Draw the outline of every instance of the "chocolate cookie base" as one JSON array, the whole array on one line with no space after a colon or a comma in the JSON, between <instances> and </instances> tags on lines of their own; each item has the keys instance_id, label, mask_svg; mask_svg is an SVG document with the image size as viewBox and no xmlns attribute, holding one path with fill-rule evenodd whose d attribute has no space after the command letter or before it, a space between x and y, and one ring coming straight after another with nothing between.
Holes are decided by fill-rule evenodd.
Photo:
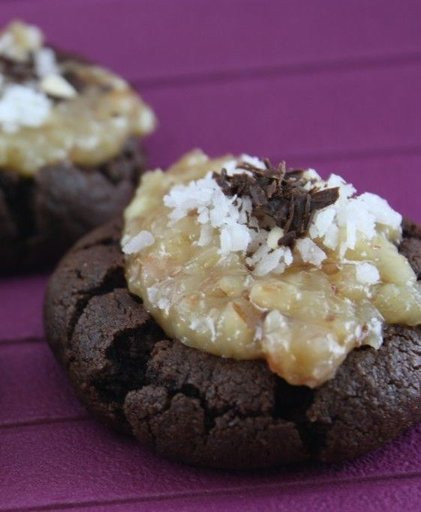
<instances>
[{"instance_id":1,"label":"chocolate cookie base","mask_svg":"<svg viewBox=\"0 0 421 512\"><path fill-rule=\"evenodd\" d=\"M114 221L81 239L62 261L50 280L45 303L45 323L47 338L55 354L66 370L80 398L97 417L115 428L130 433L165 456L195 465L236 469L262 468L307 460L335 462L353 458L380 446L421 419L421 327L385 326L384 343L378 351L367 346L353 351L339 369L335 378L316 390L291 386L271 372L263 361L240 361L216 357L185 346L176 340L169 340L143 307L140 300L128 292L124 276L123 258L119 245L121 226L119 221ZM408 258L419 277L421 269L420 249L421 228L407 223L401 250Z\"/></svg>"},{"instance_id":2,"label":"chocolate cookie base","mask_svg":"<svg viewBox=\"0 0 421 512\"><path fill-rule=\"evenodd\" d=\"M14 171L0 168L0 273L5 274L47 268L57 261L71 245L83 235L119 214L129 201L134 191L143 167L143 159L137 139L128 139L119 155L101 165L90 167L83 167L68 163L60 163L42 168L32 177L25 177Z\"/></svg>"}]
</instances>

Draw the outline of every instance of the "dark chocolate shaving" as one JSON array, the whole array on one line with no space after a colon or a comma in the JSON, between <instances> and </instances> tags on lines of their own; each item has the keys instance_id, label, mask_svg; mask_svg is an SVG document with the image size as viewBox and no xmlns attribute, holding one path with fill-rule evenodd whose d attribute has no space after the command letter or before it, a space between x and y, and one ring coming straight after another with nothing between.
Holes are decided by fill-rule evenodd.
<instances>
[{"instance_id":1,"label":"dark chocolate shaving","mask_svg":"<svg viewBox=\"0 0 421 512\"><path fill-rule=\"evenodd\" d=\"M0 73L13 83L19 83L19 84L37 79L33 57L31 56L24 62L14 60L5 56L0 56Z\"/></svg>"},{"instance_id":2,"label":"dark chocolate shaving","mask_svg":"<svg viewBox=\"0 0 421 512\"><path fill-rule=\"evenodd\" d=\"M69 83L71 84L78 94L79 94L83 93L84 89L88 86L87 85L86 81L81 78L74 70L64 70L62 73L63 78Z\"/></svg>"},{"instance_id":3,"label":"dark chocolate shaving","mask_svg":"<svg viewBox=\"0 0 421 512\"><path fill-rule=\"evenodd\" d=\"M0 56L0 73L6 78L6 82L14 84L27 84L33 82L38 82L41 78L37 75L35 63L33 54L29 54L28 58L24 61L17 61L5 56ZM64 100L61 98L56 98L48 94L47 95L55 104Z\"/></svg>"},{"instance_id":4,"label":"dark chocolate shaving","mask_svg":"<svg viewBox=\"0 0 421 512\"><path fill-rule=\"evenodd\" d=\"M304 177L304 170L287 170L284 161L275 168L269 160L265 158L264 162L267 169L262 170L248 163L242 162L236 167L249 172L229 176L224 168L220 174L213 172L213 177L225 195L241 197L248 196L252 203L252 214L258 221L260 229L270 229L277 226L283 229L284 234L277 244L292 247L297 239L306 236L310 223L315 212L336 202L339 196L339 188L333 188L318 190L316 183L310 191L304 187L309 182Z\"/></svg>"},{"instance_id":5,"label":"dark chocolate shaving","mask_svg":"<svg viewBox=\"0 0 421 512\"><path fill-rule=\"evenodd\" d=\"M4 76L7 82L11 83L22 84L39 81L40 77L37 75L34 56L31 52L25 61L18 61L0 54L0 74ZM61 76L72 85L80 95L89 84L74 68L74 63L80 63L89 66L89 62L78 56L63 52L52 47L50 47L55 53L58 65L61 67ZM109 92L111 86L99 84L95 84L100 92ZM61 102L66 100L62 98L58 98L48 95L53 102Z\"/></svg>"}]
</instances>

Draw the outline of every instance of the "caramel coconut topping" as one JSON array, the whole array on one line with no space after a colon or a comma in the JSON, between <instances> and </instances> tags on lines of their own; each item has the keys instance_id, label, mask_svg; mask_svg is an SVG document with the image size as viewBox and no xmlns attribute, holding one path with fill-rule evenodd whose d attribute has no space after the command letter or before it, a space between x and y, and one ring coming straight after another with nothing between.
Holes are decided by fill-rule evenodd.
<instances>
[{"instance_id":1,"label":"caramel coconut topping","mask_svg":"<svg viewBox=\"0 0 421 512\"><path fill-rule=\"evenodd\" d=\"M129 136L140 136L151 132L155 125L155 118L152 112L124 80L104 69L55 52L53 48L44 45L43 34L37 27L14 21L0 35L0 166L18 171L25 175L31 175L43 166L68 160L81 165L97 165L117 155Z\"/></svg>"},{"instance_id":2,"label":"caramel coconut topping","mask_svg":"<svg viewBox=\"0 0 421 512\"><path fill-rule=\"evenodd\" d=\"M405 257L398 252L402 218L379 196L368 193L357 195L354 187L335 174L324 180L313 170L286 171L284 164L274 168L269 162L245 155L238 158L230 156L212 160L197 151L187 155L164 173L159 170L146 174L126 212L122 248L126 256L126 276L130 291L140 297L148 310L167 334L190 346L216 355L241 359L264 358L272 370L291 384L316 387L331 379L349 352L358 346L369 345L377 349L382 345L382 327L384 323L398 323L413 326L421 323L421 290L414 273Z\"/></svg>"}]
</instances>

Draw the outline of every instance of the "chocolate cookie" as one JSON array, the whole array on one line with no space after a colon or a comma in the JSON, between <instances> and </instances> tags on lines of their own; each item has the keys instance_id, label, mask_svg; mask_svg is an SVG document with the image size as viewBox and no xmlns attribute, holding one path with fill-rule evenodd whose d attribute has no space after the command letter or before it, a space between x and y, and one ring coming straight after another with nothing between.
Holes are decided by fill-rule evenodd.
<instances>
[{"instance_id":1,"label":"chocolate cookie","mask_svg":"<svg viewBox=\"0 0 421 512\"><path fill-rule=\"evenodd\" d=\"M421 419L421 382L420 375L421 327L385 326L383 346L377 351L367 346L354 350L340 367L334 379L315 389L290 385L270 371L263 361L242 361L218 357L187 347L176 340L169 340L143 307L139 299L128 292L124 275L122 254L120 249L121 223L116 221L96 230L78 242L62 261L50 280L45 303L45 323L48 342L67 372L80 398L95 415L115 428L132 434L165 456L196 465L224 468L259 468L307 460L334 462L352 458L378 447ZM419 277L421 270L420 248L421 228L407 222L401 248Z\"/></svg>"},{"instance_id":2,"label":"chocolate cookie","mask_svg":"<svg viewBox=\"0 0 421 512\"><path fill-rule=\"evenodd\" d=\"M98 166L84 167L68 162L63 162L43 167L34 176L26 177L10 170L0 169L0 272L5 273L43 268L52 264L77 240L83 235L121 212L130 199L137 184L138 178L143 169L143 159L138 142L135 138L129 138L118 156Z\"/></svg>"},{"instance_id":3,"label":"chocolate cookie","mask_svg":"<svg viewBox=\"0 0 421 512\"><path fill-rule=\"evenodd\" d=\"M138 139L154 128L154 114L126 82L112 73L81 58L44 44L42 32L36 27L13 21L0 35L0 273L29 270L47 266L54 262L82 235L119 214L131 197L143 168L143 158Z\"/></svg>"}]
</instances>

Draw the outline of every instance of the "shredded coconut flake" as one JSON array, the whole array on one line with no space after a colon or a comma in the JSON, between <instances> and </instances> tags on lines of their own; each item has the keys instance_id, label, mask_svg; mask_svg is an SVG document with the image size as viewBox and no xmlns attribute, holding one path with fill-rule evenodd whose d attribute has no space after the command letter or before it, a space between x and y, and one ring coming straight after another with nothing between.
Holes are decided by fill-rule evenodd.
<instances>
[{"instance_id":1,"label":"shredded coconut flake","mask_svg":"<svg viewBox=\"0 0 421 512\"><path fill-rule=\"evenodd\" d=\"M377 284L380 280L380 275L378 269L371 263L364 262L356 264L356 278L359 283L368 285L372 285Z\"/></svg>"},{"instance_id":2,"label":"shredded coconut flake","mask_svg":"<svg viewBox=\"0 0 421 512\"><path fill-rule=\"evenodd\" d=\"M321 178L319 174L313 169L306 169L308 170L304 171L303 176L307 181L304 185L304 189L308 191L309 191L313 188L316 183L321 181Z\"/></svg>"},{"instance_id":3,"label":"shredded coconut flake","mask_svg":"<svg viewBox=\"0 0 421 512\"><path fill-rule=\"evenodd\" d=\"M265 275L273 271L276 273L283 273L286 267L292 263L292 257L290 249L286 247L281 247L273 251L265 254L258 260L255 269L255 274L259 276Z\"/></svg>"},{"instance_id":4,"label":"shredded coconut flake","mask_svg":"<svg viewBox=\"0 0 421 512\"><path fill-rule=\"evenodd\" d=\"M198 246L203 247L207 245L211 242L213 233L213 227L208 224L204 223L201 227L200 236L198 242L197 241Z\"/></svg>"},{"instance_id":5,"label":"shredded coconut flake","mask_svg":"<svg viewBox=\"0 0 421 512\"><path fill-rule=\"evenodd\" d=\"M271 249L267 244L262 244L254 253L251 257L246 258L247 265L254 269L254 274L258 276L263 276L273 271L276 273L282 273L286 267L292 264L293 259L291 250L287 247L280 247L275 250Z\"/></svg>"},{"instance_id":6,"label":"shredded coconut flake","mask_svg":"<svg viewBox=\"0 0 421 512\"><path fill-rule=\"evenodd\" d=\"M366 325L368 336L369 334L369 339L366 343L376 349L379 349L383 342L383 321L379 318L373 317Z\"/></svg>"},{"instance_id":7,"label":"shredded coconut flake","mask_svg":"<svg viewBox=\"0 0 421 512\"><path fill-rule=\"evenodd\" d=\"M224 168L227 172L228 176L232 176L236 174L246 174L251 175L250 172L237 166L240 163L245 163L253 166L259 169L264 170L266 169L265 163L263 161L256 157L251 156L246 154L242 154L238 160L234 159L229 161L224 164Z\"/></svg>"},{"instance_id":8,"label":"shredded coconut flake","mask_svg":"<svg viewBox=\"0 0 421 512\"><path fill-rule=\"evenodd\" d=\"M267 244L270 249L277 249L278 247L278 241L284 234L284 230L276 225L269 233L267 239Z\"/></svg>"},{"instance_id":9,"label":"shredded coconut flake","mask_svg":"<svg viewBox=\"0 0 421 512\"><path fill-rule=\"evenodd\" d=\"M327 257L324 251L320 249L318 245L309 238L298 239L296 245L297 249L301 257L304 262L312 264L317 267L320 267L321 264Z\"/></svg>"},{"instance_id":10,"label":"shredded coconut flake","mask_svg":"<svg viewBox=\"0 0 421 512\"><path fill-rule=\"evenodd\" d=\"M334 206L330 206L322 210L317 211L314 215L314 217L309 229L309 233L312 239L325 237L336 216L336 210Z\"/></svg>"},{"instance_id":11,"label":"shredded coconut flake","mask_svg":"<svg viewBox=\"0 0 421 512\"><path fill-rule=\"evenodd\" d=\"M141 127L144 132L144 133L148 134L152 132L155 128L157 123L156 117L152 110L145 105L141 112L139 122Z\"/></svg>"},{"instance_id":12,"label":"shredded coconut flake","mask_svg":"<svg viewBox=\"0 0 421 512\"><path fill-rule=\"evenodd\" d=\"M155 241L154 237L150 231L140 231L138 234L131 238L122 240L122 249L123 253L128 254L133 254L147 247L152 245Z\"/></svg>"},{"instance_id":13,"label":"shredded coconut flake","mask_svg":"<svg viewBox=\"0 0 421 512\"><path fill-rule=\"evenodd\" d=\"M370 193L363 193L358 199L360 204L365 207L365 210L374 217L376 222L385 225L389 226L394 229L399 229L402 222L402 217L399 213L392 209L386 200L377 195Z\"/></svg>"},{"instance_id":14,"label":"shredded coconut flake","mask_svg":"<svg viewBox=\"0 0 421 512\"><path fill-rule=\"evenodd\" d=\"M324 245L329 249L333 250L338 246L339 236L339 229L335 224L331 224L328 229L324 237Z\"/></svg>"},{"instance_id":15,"label":"shredded coconut flake","mask_svg":"<svg viewBox=\"0 0 421 512\"><path fill-rule=\"evenodd\" d=\"M220 236L221 248L221 252L223 255L231 252L244 251L246 250L248 246L251 239L250 231L245 225L239 224L233 225L229 224L222 227Z\"/></svg>"},{"instance_id":16,"label":"shredded coconut flake","mask_svg":"<svg viewBox=\"0 0 421 512\"><path fill-rule=\"evenodd\" d=\"M50 114L51 106L51 102L45 95L30 88L22 85L15 84L6 86L3 95L0 100L0 124L4 131L8 133L14 133L21 127L38 127L44 124Z\"/></svg>"},{"instance_id":17,"label":"shredded coconut flake","mask_svg":"<svg viewBox=\"0 0 421 512\"><path fill-rule=\"evenodd\" d=\"M56 74L51 74L44 77L41 81L40 85L40 89L51 96L58 98L62 98L69 99L75 97L77 93L76 89L66 80L60 75Z\"/></svg>"},{"instance_id":18,"label":"shredded coconut flake","mask_svg":"<svg viewBox=\"0 0 421 512\"><path fill-rule=\"evenodd\" d=\"M247 163L248 164L258 169L265 170L266 168L265 163L260 159L256 157L245 154L242 154L239 160L241 162Z\"/></svg>"},{"instance_id":19,"label":"shredded coconut flake","mask_svg":"<svg viewBox=\"0 0 421 512\"><path fill-rule=\"evenodd\" d=\"M0 54L16 61L22 62L26 60L31 52L38 50L42 46L43 40L43 35L40 29L36 26L23 23L19 21L14 21L9 24L0 36Z\"/></svg>"},{"instance_id":20,"label":"shredded coconut flake","mask_svg":"<svg viewBox=\"0 0 421 512\"><path fill-rule=\"evenodd\" d=\"M321 181L321 178L317 171L313 169L307 169L303 174L304 178L309 181Z\"/></svg>"},{"instance_id":21,"label":"shredded coconut flake","mask_svg":"<svg viewBox=\"0 0 421 512\"><path fill-rule=\"evenodd\" d=\"M43 78L46 76L51 75L59 74L59 70L57 65L55 52L50 48L43 47L39 51L35 52L34 57L35 69L38 77Z\"/></svg>"},{"instance_id":22,"label":"shredded coconut flake","mask_svg":"<svg viewBox=\"0 0 421 512\"><path fill-rule=\"evenodd\" d=\"M347 199L353 196L356 192L356 190L352 184L346 182L342 177L335 174L331 174L325 185L325 188L329 188L338 187L339 189L340 198Z\"/></svg>"}]
</instances>

